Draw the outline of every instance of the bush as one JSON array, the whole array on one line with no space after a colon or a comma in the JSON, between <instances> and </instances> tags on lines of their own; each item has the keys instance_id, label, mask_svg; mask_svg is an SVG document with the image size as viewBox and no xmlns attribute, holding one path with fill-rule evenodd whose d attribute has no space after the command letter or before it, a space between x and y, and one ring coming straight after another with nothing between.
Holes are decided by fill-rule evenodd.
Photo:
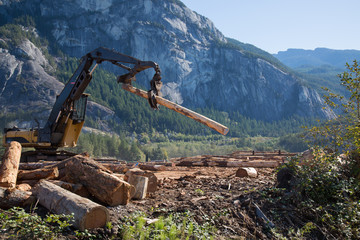
<instances>
[{"instance_id":1,"label":"bush","mask_svg":"<svg viewBox=\"0 0 360 240\"><path fill-rule=\"evenodd\" d=\"M297 213L297 216L301 216L303 222L314 222L316 227L311 231L316 232L321 232L324 238L334 237L338 239L359 239L360 235L360 191L359 181L349 175L349 165L340 162L335 154L325 154L319 150L315 154L315 158L304 165L300 165L297 158L292 159L286 167L292 176L289 189L284 191L276 197L275 204L291 204ZM274 188L267 193L268 196L273 196Z\"/></svg>"}]
</instances>

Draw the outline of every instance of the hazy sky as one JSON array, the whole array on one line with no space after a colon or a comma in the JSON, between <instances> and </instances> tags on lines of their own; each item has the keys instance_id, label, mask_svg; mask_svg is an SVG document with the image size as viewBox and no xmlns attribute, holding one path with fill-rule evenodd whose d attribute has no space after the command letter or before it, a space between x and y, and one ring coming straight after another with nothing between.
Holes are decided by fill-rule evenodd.
<instances>
[{"instance_id":1,"label":"hazy sky","mask_svg":"<svg viewBox=\"0 0 360 240\"><path fill-rule=\"evenodd\" d=\"M353 49L360 50L360 0L221 0L181 0L187 7L208 18L213 21L216 27L227 37L234 38L242 42L252 44L270 53L274 53L292 48L313 49L319 47L324 47L334 49Z\"/></svg>"}]
</instances>

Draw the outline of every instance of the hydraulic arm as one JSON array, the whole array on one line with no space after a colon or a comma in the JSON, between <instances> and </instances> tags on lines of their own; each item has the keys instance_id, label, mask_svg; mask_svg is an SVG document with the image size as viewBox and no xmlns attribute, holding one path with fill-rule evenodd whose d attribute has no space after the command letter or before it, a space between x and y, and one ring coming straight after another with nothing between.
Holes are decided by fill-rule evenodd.
<instances>
[{"instance_id":1,"label":"hydraulic arm","mask_svg":"<svg viewBox=\"0 0 360 240\"><path fill-rule=\"evenodd\" d=\"M84 92L91 80L94 69L100 64L105 61L109 62L126 70L127 73L118 77L117 82L122 83L131 84L131 81L135 79L136 74L146 69L152 68L156 71L150 83L151 89L149 92L149 102L152 107L157 108L157 104L153 99L160 94L160 90L162 85L159 66L155 62L149 61L142 61L133 57L125 55L110 49L100 47L82 57L81 62L76 70L64 87L61 93L58 95L48 119L44 127L30 130L24 130L16 128L5 129L4 142L4 146L13 141L17 141L21 143L23 147L34 147L37 149L43 149L54 150L60 147L71 147L75 146L84 123L87 100L87 96Z\"/></svg>"}]
</instances>

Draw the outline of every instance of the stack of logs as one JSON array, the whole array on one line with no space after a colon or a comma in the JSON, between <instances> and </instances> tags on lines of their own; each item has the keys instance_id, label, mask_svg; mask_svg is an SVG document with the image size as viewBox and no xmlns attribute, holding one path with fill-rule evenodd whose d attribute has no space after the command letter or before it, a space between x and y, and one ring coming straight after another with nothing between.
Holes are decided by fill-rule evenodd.
<instances>
[{"instance_id":1,"label":"stack of logs","mask_svg":"<svg viewBox=\"0 0 360 240\"><path fill-rule=\"evenodd\" d=\"M0 208L7 209L16 206L23 206L34 204L36 200L50 211L59 214L74 214L74 226L81 230L102 227L109 221L109 210L102 205L109 206L126 205L132 199L143 199L147 192L152 192L156 191L157 185L157 177L152 173L136 168L129 169L125 166L115 168L116 164L101 164L87 156L83 155L76 155L60 162L50 163L20 163L21 149L21 145L17 142L11 142L4 155L2 161L0 168ZM107 168L111 168L122 174L115 173Z\"/></svg>"},{"instance_id":2,"label":"stack of logs","mask_svg":"<svg viewBox=\"0 0 360 240\"><path fill-rule=\"evenodd\" d=\"M202 155L190 157L185 157L174 159L173 160L176 166L201 166L208 167L206 166L227 167L244 167L267 168L275 168L285 162L290 157L297 155L294 153L290 153L278 151L272 152L266 152L244 151L239 151L228 155L215 156L213 155Z\"/></svg>"}]
</instances>

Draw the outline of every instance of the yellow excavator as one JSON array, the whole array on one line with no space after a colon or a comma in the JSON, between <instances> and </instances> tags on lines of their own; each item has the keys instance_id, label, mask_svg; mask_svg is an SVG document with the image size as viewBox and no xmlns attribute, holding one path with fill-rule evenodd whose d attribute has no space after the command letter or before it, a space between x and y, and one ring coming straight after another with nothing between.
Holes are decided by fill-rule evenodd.
<instances>
[{"instance_id":1,"label":"yellow excavator","mask_svg":"<svg viewBox=\"0 0 360 240\"><path fill-rule=\"evenodd\" d=\"M158 108L159 103L160 104L200 122L208 126L225 135L229 131L226 127L190 110L184 108L161 97L161 89L162 85L160 68L155 62L149 61L142 61L133 57L102 47L100 47L82 57L79 66L64 87L62 91L57 97L54 105L47 121L43 128L27 129L20 129L16 127L4 129L3 145L6 146L12 141L17 141L24 147L34 148L37 150L23 155L22 161L34 161L39 159L39 154L43 156L54 156L48 160L58 160L66 157L70 153L63 151L55 151L61 147L75 147L84 123L88 95L83 93L92 79L92 75L96 67L103 62L109 62L128 71L117 78L117 83L123 83L123 89L148 99L149 103L152 108ZM132 87L131 82L136 79L136 74L149 68L153 68L155 73L150 83L151 88L148 92Z\"/></svg>"}]
</instances>

